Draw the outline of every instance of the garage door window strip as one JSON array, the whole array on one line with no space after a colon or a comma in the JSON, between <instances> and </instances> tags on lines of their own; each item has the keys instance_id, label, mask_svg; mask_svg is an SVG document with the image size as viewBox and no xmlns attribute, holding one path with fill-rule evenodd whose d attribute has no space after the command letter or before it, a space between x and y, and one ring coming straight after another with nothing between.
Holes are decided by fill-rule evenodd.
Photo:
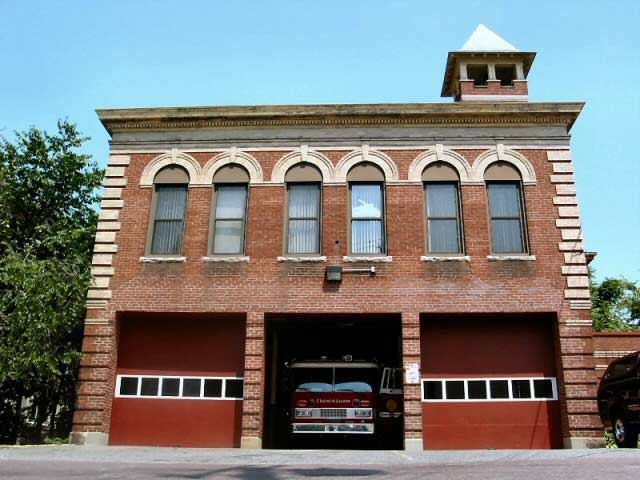
<instances>
[{"instance_id":1,"label":"garage door window strip","mask_svg":"<svg viewBox=\"0 0 640 480\"><path fill-rule=\"evenodd\" d=\"M475 378L463 379L459 378L443 379L432 379L426 378L422 380L422 400L426 402L439 402L462 401L480 402L513 401L546 401L558 399L556 377L514 377L512 378Z\"/></svg>"},{"instance_id":2,"label":"garage door window strip","mask_svg":"<svg viewBox=\"0 0 640 480\"><path fill-rule=\"evenodd\" d=\"M115 397L130 398L179 399L194 400L243 400L243 378L239 377L191 377L136 375L117 375Z\"/></svg>"}]
</instances>

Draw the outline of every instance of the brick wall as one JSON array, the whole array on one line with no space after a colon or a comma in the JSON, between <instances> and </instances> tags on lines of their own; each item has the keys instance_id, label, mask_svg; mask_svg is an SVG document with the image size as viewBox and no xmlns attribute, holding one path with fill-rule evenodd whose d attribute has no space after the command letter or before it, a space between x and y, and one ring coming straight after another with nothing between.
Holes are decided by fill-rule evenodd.
<instances>
[{"instance_id":1,"label":"brick wall","mask_svg":"<svg viewBox=\"0 0 640 480\"><path fill-rule=\"evenodd\" d=\"M486 86L474 86L473 80L462 80L459 82L460 86L460 94L465 96L470 95L521 95L525 96L528 95L528 87L526 81L515 81L513 86L501 86L499 80L489 80Z\"/></svg>"},{"instance_id":2,"label":"brick wall","mask_svg":"<svg viewBox=\"0 0 640 480\"><path fill-rule=\"evenodd\" d=\"M234 312L247 314L246 401L244 406L243 436L260 437L265 312L284 312L402 313L405 362L419 360L418 322L420 313L551 312L556 314L555 346L564 438L600 436L598 419L594 412L595 381L589 307L581 282L569 283L567 277L581 278L586 270L579 233L573 235L579 220L576 212L559 212L559 207L576 204L569 150L553 151L527 149L520 152L533 165L537 182L524 188L530 246L535 261L491 261L486 256L490 253L486 192L481 184L464 184L461 189L466 250L471 262L423 262L419 257L425 253L424 201L421 184L388 184L386 191L388 250L394 261L376 265L376 276L345 275L341 285L329 285L324 279L325 265L342 263L348 239L348 193L345 184L325 185L323 192L322 252L327 262L297 264L276 261L283 252L283 230L285 198L283 185L264 183L250 187L246 247L247 263L206 263L212 189L200 186L189 189L184 246L185 263L144 263L139 260L145 253L152 189L139 186L143 170L158 154L145 153L111 156L117 168L108 173L107 184L118 186L110 191L102 210L119 212L104 215L96 246L111 253L95 260L96 287L90 291L85 344L74 431L108 432L116 361L114 320L119 312ZM418 387L407 387L407 438L419 438L421 423ZM396 164L400 179L407 179L410 164L423 150L390 149L383 152ZM251 151L267 177L279 159L291 150ZM483 150L461 149L456 151L472 165ZM322 152L335 166L350 150ZM202 166L217 153L200 152L190 154ZM570 226L558 221L567 213L571 214Z\"/></svg>"},{"instance_id":3,"label":"brick wall","mask_svg":"<svg viewBox=\"0 0 640 480\"><path fill-rule=\"evenodd\" d=\"M625 355L636 351L640 351L640 331L632 332L594 332L593 336L594 348L595 366L597 373L599 379L612 361Z\"/></svg>"}]
</instances>

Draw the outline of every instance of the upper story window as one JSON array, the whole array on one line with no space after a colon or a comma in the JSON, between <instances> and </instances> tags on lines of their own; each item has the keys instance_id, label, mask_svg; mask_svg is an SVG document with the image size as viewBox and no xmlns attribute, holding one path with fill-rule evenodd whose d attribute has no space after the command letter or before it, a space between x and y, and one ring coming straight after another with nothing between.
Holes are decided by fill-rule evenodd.
<instances>
[{"instance_id":1,"label":"upper story window","mask_svg":"<svg viewBox=\"0 0 640 480\"><path fill-rule=\"evenodd\" d=\"M189 180L188 173L181 167L175 165L166 167L159 171L154 178L154 186L151 219L151 227L147 247L148 254L162 256L181 255L183 247L183 237Z\"/></svg>"},{"instance_id":2,"label":"upper story window","mask_svg":"<svg viewBox=\"0 0 640 480\"><path fill-rule=\"evenodd\" d=\"M485 172L485 179L487 187L491 235L491 248L493 254L522 254L528 252L525 216L521 177L517 169L505 162L496 162L488 167Z\"/></svg>"},{"instance_id":3,"label":"upper story window","mask_svg":"<svg viewBox=\"0 0 640 480\"><path fill-rule=\"evenodd\" d=\"M459 178L457 171L449 165L443 162L437 162L427 167L422 174L425 190L425 197L427 226L427 251L431 254L463 254L463 242L460 201Z\"/></svg>"},{"instance_id":4,"label":"upper story window","mask_svg":"<svg viewBox=\"0 0 640 480\"><path fill-rule=\"evenodd\" d=\"M372 163L363 162L354 166L347 175L347 180L349 185L350 205L350 254L384 254L386 250L384 211L384 173Z\"/></svg>"},{"instance_id":5,"label":"upper story window","mask_svg":"<svg viewBox=\"0 0 640 480\"><path fill-rule=\"evenodd\" d=\"M517 77L516 66L512 64L510 65L495 65L495 71L496 79L500 81L501 86L514 86L514 81Z\"/></svg>"},{"instance_id":6,"label":"upper story window","mask_svg":"<svg viewBox=\"0 0 640 480\"><path fill-rule=\"evenodd\" d=\"M314 166L308 163L299 163L288 170L285 176L286 188L287 188L286 253L307 255L320 253L321 237L321 194L322 176L320 171Z\"/></svg>"},{"instance_id":7,"label":"upper story window","mask_svg":"<svg viewBox=\"0 0 640 480\"><path fill-rule=\"evenodd\" d=\"M474 86L487 86L489 77L488 64L467 64L467 77L473 81Z\"/></svg>"},{"instance_id":8,"label":"upper story window","mask_svg":"<svg viewBox=\"0 0 640 480\"><path fill-rule=\"evenodd\" d=\"M229 164L219 169L214 176L213 180L214 186L213 192L212 225L212 238L210 242L210 252L215 255L238 255L244 253L244 245L246 225L246 217L249 175L245 169L239 165Z\"/></svg>"}]
</instances>

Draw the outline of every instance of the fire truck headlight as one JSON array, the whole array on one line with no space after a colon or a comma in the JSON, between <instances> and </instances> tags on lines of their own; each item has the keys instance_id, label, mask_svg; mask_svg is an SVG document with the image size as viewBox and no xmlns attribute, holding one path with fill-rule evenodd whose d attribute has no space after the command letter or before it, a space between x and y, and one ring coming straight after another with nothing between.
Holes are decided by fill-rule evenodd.
<instances>
[{"instance_id":1,"label":"fire truck headlight","mask_svg":"<svg viewBox=\"0 0 640 480\"><path fill-rule=\"evenodd\" d=\"M298 417L311 417L312 415L312 409L300 408L296 408L295 411L295 416Z\"/></svg>"},{"instance_id":2,"label":"fire truck headlight","mask_svg":"<svg viewBox=\"0 0 640 480\"><path fill-rule=\"evenodd\" d=\"M386 403L386 409L390 412L395 412L396 408L397 410L398 405L396 401L392 399L388 399Z\"/></svg>"},{"instance_id":3,"label":"fire truck headlight","mask_svg":"<svg viewBox=\"0 0 640 480\"><path fill-rule=\"evenodd\" d=\"M372 410L370 409L355 409L355 417L360 418L370 418L372 415Z\"/></svg>"}]
</instances>

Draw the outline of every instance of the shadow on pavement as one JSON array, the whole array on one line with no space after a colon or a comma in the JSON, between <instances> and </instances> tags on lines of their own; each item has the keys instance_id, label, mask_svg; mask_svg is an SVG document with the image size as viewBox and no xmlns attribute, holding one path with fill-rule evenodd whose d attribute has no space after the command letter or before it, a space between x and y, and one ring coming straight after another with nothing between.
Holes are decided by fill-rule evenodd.
<instances>
[{"instance_id":1,"label":"shadow on pavement","mask_svg":"<svg viewBox=\"0 0 640 480\"><path fill-rule=\"evenodd\" d=\"M286 469L271 467L246 466L244 467L234 467L219 469L174 473L169 472L158 474L158 478L179 479L192 479L197 480L202 479L225 478L229 478L265 480L279 480L304 477L309 478L369 477L379 475L383 475L387 472L381 470L367 469L341 468L305 468Z\"/></svg>"}]
</instances>

